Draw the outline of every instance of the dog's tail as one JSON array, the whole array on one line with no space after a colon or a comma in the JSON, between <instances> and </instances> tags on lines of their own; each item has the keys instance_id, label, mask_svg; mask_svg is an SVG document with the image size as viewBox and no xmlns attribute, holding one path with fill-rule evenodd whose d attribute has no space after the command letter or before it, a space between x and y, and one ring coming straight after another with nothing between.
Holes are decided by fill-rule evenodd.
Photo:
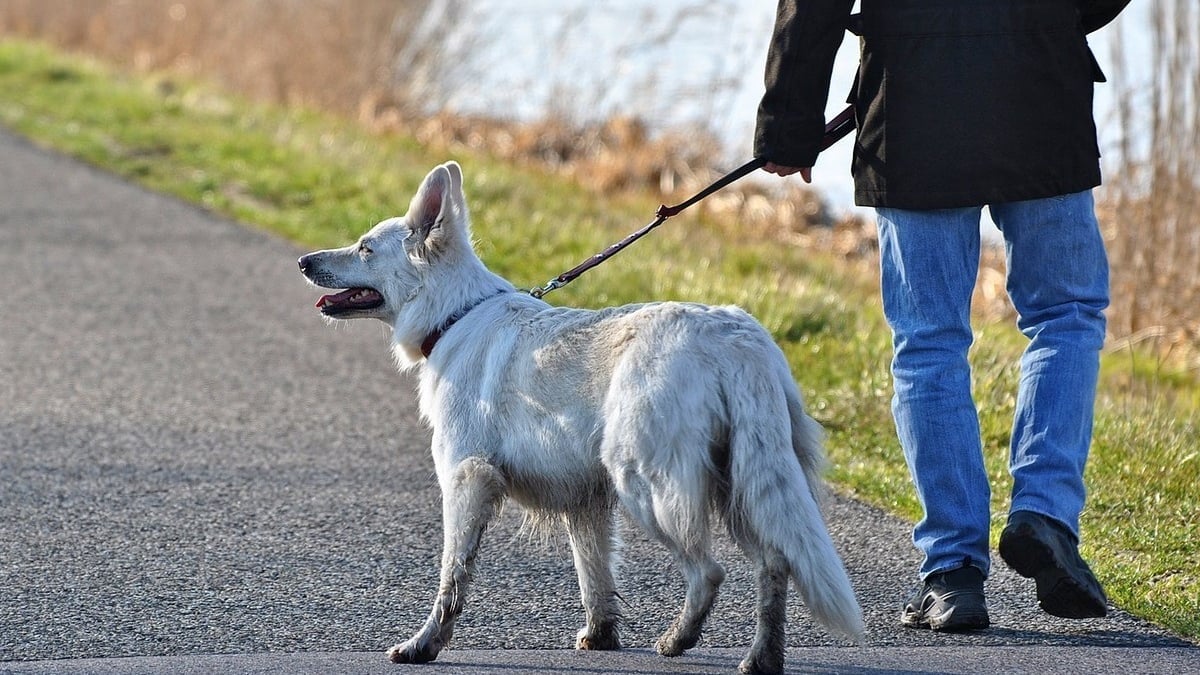
<instances>
[{"instance_id":1,"label":"dog's tail","mask_svg":"<svg viewBox=\"0 0 1200 675\"><path fill-rule=\"evenodd\" d=\"M862 614L847 574L826 527L819 505L823 495L823 432L819 424L806 414L799 389L785 365L777 376L778 384L764 383L771 392L748 392L730 397L732 417L730 447L732 514L731 524L759 547L765 557L782 556L803 600L816 620L827 628L853 640L861 640L864 629ZM786 401L786 412L779 407L781 393Z\"/></svg>"}]
</instances>

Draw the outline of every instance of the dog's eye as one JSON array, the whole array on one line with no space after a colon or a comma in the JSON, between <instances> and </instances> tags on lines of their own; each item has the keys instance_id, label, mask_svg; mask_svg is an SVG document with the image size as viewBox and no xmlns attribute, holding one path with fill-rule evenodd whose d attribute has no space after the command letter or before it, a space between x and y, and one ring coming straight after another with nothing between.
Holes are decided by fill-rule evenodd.
<instances>
[{"instance_id":1,"label":"dog's eye","mask_svg":"<svg viewBox=\"0 0 1200 675\"><path fill-rule=\"evenodd\" d=\"M371 248L365 243L360 243L358 250L359 254L364 256L369 255L373 252Z\"/></svg>"}]
</instances>

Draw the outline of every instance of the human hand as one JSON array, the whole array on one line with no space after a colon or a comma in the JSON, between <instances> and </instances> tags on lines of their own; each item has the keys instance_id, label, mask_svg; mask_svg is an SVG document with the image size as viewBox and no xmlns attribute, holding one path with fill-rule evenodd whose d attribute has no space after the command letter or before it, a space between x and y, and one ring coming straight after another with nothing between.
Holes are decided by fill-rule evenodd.
<instances>
[{"instance_id":1,"label":"human hand","mask_svg":"<svg viewBox=\"0 0 1200 675\"><path fill-rule=\"evenodd\" d=\"M772 162L767 162L762 169L768 172L783 177L799 173L805 183L811 183L811 167L792 167L779 165Z\"/></svg>"}]
</instances>

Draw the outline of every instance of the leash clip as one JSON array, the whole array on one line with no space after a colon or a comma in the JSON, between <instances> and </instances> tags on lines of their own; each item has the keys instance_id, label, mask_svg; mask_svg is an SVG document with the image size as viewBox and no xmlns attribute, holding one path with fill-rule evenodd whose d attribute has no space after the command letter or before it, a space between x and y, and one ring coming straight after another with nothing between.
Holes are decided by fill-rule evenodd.
<instances>
[{"instance_id":1,"label":"leash clip","mask_svg":"<svg viewBox=\"0 0 1200 675\"><path fill-rule=\"evenodd\" d=\"M533 298L541 299L544 295L565 285L564 283L557 278L550 280L547 284L541 287L536 287L529 290L528 292Z\"/></svg>"}]
</instances>

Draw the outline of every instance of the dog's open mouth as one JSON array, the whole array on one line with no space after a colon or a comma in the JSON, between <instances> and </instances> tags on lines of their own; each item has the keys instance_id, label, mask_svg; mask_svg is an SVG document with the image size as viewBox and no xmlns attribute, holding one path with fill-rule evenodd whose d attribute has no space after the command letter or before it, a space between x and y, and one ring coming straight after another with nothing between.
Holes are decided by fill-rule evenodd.
<instances>
[{"instance_id":1,"label":"dog's open mouth","mask_svg":"<svg viewBox=\"0 0 1200 675\"><path fill-rule=\"evenodd\" d=\"M335 316L349 312L375 309L383 304L383 296L376 290L369 288L353 288L334 294L322 296L315 305L327 316Z\"/></svg>"}]
</instances>

